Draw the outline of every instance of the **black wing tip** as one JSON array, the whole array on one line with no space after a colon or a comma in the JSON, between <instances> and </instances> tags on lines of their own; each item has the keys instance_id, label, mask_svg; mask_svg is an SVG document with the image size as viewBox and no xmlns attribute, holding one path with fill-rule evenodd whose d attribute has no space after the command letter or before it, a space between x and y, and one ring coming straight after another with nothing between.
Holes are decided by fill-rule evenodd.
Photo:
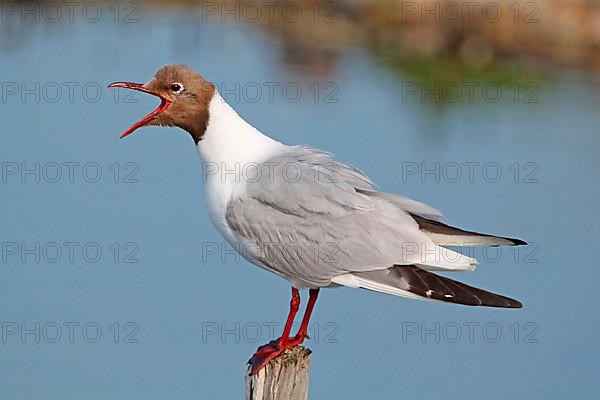
<instances>
[{"instance_id":1,"label":"black wing tip","mask_svg":"<svg viewBox=\"0 0 600 400\"><path fill-rule=\"evenodd\" d=\"M408 214L418 223L420 229L426 231L433 233L438 233L450 235L459 235L478 236L501 239L511 242L511 243L507 245L516 246L527 245L528 243L520 239L513 238L471 231L449 225L445 223L427 218L411 213ZM499 246L502 244L491 245L494 246Z\"/></svg>"},{"instance_id":2,"label":"black wing tip","mask_svg":"<svg viewBox=\"0 0 600 400\"><path fill-rule=\"evenodd\" d=\"M512 245L516 246L527 245L529 244L525 241L520 239L508 238L507 239L511 241L512 241Z\"/></svg>"},{"instance_id":3,"label":"black wing tip","mask_svg":"<svg viewBox=\"0 0 600 400\"><path fill-rule=\"evenodd\" d=\"M472 298L463 298L459 299L451 298L437 297L434 299L444 302L468 306L513 309L519 309L523 308L523 303L515 299L485 291L481 289L475 289L482 292Z\"/></svg>"},{"instance_id":4,"label":"black wing tip","mask_svg":"<svg viewBox=\"0 0 600 400\"><path fill-rule=\"evenodd\" d=\"M523 303L517 300L503 296L500 296L503 301L499 303L494 302L494 303L481 304L480 306L493 307L500 308L515 309L519 309L523 308Z\"/></svg>"},{"instance_id":5,"label":"black wing tip","mask_svg":"<svg viewBox=\"0 0 600 400\"><path fill-rule=\"evenodd\" d=\"M409 291L425 298L450 303L460 304L470 306L505 308L511 308L518 309L523 307L522 303L515 299L471 286L466 284L443 276L437 275L413 265L414 266L396 266L391 269L395 275L398 275L408 287Z\"/></svg>"},{"instance_id":6,"label":"black wing tip","mask_svg":"<svg viewBox=\"0 0 600 400\"><path fill-rule=\"evenodd\" d=\"M511 308L520 309L524 307L523 303L520 302L516 300L512 300L515 302L515 305L508 308Z\"/></svg>"}]
</instances>

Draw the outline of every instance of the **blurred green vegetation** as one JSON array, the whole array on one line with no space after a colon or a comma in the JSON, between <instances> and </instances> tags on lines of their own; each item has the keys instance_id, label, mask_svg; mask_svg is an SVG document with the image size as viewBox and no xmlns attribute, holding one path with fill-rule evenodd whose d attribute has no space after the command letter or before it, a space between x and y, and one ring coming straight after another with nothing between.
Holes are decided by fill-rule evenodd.
<instances>
[{"instance_id":1,"label":"blurred green vegetation","mask_svg":"<svg viewBox=\"0 0 600 400\"><path fill-rule=\"evenodd\" d=\"M532 84L538 86L550 83L554 76L548 69L534 66L517 60L503 59L497 59L483 66L472 66L457 55L420 57L412 55L408 55L393 48L387 48L383 46L376 46L372 50L374 56L382 62L387 68L396 73L404 79L408 77L415 83L422 84L429 90L439 89L437 94L442 101L452 100L453 96L452 91L448 89L453 85L465 86L473 81L483 85L488 84L493 84L506 88L513 88L517 86L524 88Z\"/></svg>"}]
</instances>

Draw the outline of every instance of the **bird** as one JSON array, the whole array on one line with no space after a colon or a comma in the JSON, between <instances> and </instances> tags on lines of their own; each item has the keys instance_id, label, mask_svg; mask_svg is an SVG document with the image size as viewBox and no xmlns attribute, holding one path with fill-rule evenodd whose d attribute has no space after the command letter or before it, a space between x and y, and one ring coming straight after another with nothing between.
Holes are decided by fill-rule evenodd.
<instances>
[{"instance_id":1,"label":"bird","mask_svg":"<svg viewBox=\"0 0 600 400\"><path fill-rule=\"evenodd\" d=\"M312 312L321 288L352 287L409 298L475 306L522 308L522 302L433 273L437 271L474 271L478 261L448 247L526 245L523 240L471 231L450 225L439 210L404 196L380 191L366 174L351 164L337 160L332 153L305 145L287 145L266 135L242 118L221 96L216 86L185 64L169 64L161 68L145 84L121 81L112 83L107 87L131 89L155 96L160 100L159 106L124 132L122 138L145 126L179 127L188 133L194 142L205 169L225 172L205 174L206 202L211 221L224 238L249 262L287 280L291 286L290 308L281 337L259 347L250 360L250 374L254 375L271 360L305 341ZM309 297L299 329L292 337L291 327L300 309L300 289L308 289Z\"/></svg>"}]
</instances>

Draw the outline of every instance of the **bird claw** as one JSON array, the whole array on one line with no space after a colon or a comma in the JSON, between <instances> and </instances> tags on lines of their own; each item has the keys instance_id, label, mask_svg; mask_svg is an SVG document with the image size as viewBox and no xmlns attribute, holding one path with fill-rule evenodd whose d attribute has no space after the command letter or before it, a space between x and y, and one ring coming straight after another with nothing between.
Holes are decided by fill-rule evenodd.
<instances>
[{"instance_id":1,"label":"bird claw","mask_svg":"<svg viewBox=\"0 0 600 400\"><path fill-rule=\"evenodd\" d=\"M259 347L254 355L250 359L247 363L251 366L250 375L254 375L261 369L265 366L272 360L278 357L284 353L289 348L294 346L283 345L277 340L269 343L265 345Z\"/></svg>"},{"instance_id":2,"label":"bird claw","mask_svg":"<svg viewBox=\"0 0 600 400\"><path fill-rule=\"evenodd\" d=\"M254 375L272 360L283 354L289 349L301 344L307 336L302 334L301 336L291 337L284 341L280 338L272 341L267 344L260 346L248 362L251 367L249 375Z\"/></svg>"}]
</instances>

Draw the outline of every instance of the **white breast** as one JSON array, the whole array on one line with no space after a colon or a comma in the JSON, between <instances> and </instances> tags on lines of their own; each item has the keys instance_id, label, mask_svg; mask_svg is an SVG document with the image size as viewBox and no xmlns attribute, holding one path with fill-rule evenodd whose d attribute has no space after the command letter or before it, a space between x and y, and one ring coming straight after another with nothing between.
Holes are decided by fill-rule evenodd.
<instances>
[{"instance_id":1,"label":"white breast","mask_svg":"<svg viewBox=\"0 0 600 400\"><path fill-rule=\"evenodd\" d=\"M240 245L240 239L228 226L225 217L228 203L233 199L244 195L246 183L244 175L244 168L251 164L256 165L285 150L287 146L266 136L241 118L216 91L209 105L209 118L207 128L197 147L203 162L203 175L206 179L206 190L207 204L210 217L213 223L218 230L229 242L235 248Z\"/></svg>"}]
</instances>

